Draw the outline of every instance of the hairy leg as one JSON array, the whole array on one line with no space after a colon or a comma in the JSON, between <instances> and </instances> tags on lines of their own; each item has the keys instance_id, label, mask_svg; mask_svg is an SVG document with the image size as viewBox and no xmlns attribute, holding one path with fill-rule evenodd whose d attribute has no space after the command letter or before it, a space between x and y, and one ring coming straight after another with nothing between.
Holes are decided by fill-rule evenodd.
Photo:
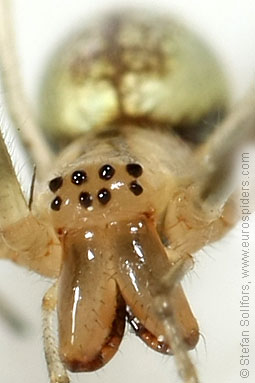
<instances>
[{"instance_id":1,"label":"hairy leg","mask_svg":"<svg viewBox=\"0 0 255 383\"><path fill-rule=\"evenodd\" d=\"M50 379L50 383L69 383L69 379L66 371L60 359L58 349L58 343L56 337L55 337L53 328L54 314L57 302L57 284L55 283L46 293L43 299L42 305L43 325L43 334L45 355L47 363Z\"/></svg>"}]
</instances>

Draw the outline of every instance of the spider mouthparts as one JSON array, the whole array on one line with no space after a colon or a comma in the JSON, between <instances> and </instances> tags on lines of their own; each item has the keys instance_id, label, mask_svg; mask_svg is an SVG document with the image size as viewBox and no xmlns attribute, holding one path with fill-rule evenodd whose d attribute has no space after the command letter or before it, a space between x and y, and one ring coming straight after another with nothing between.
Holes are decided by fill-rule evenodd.
<instances>
[{"instance_id":1,"label":"spider mouthparts","mask_svg":"<svg viewBox=\"0 0 255 383\"><path fill-rule=\"evenodd\" d=\"M127 318L138 336L150 347L159 352L169 354L172 348L171 339L167 333L165 322L171 315L180 335L188 350L195 347L199 338L198 324L191 310L180 283L178 279L164 283L166 276L174 279L176 273L169 273L176 263L171 262L161 241L153 220L145 218L136 221L133 219L132 224L120 223L118 228L111 228L116 231L112 236L112 245L116 272L115 277L123 297L127 305ZM129 226L132 229L128 232Z\"/></svg>"},{"instance_id":2,"label":"spider mouthparts","mask_svg":"<svg viewBox=\"0 0 255 383\"><path fill-rule=\"evenodd\" d=\"M76 372L93 371L105 365L117 351L123 336L126 318L135 329L137 335L151 348L161 353L172 354L173 340L165 324L169 317L173 316L180 335L187 348L194 348L198 340L199 334L197 322L192 313L179 281L175 279L175 275L168 272L175 264L169 258L161 241L154 222L151 218L142 216L128 221L119 221L114 225L91 227L88 236L88 228L82 228L75 230L69 230L62 239L63 253L63 261L59 281L58 307L60 357L69 370ZM163 282L166 277L172 278L169 284Z\"/></svg>"},{"instance_id":3,"label":"spider mouthparts","mask_svg":"<svg viewBox=\"0 0 255 383\"><path fill-rule=\"evenodd\" d=\"M63 239L64 258L59 281L58 306L60 357L65 365L70 371L77 372L93 371L105 365L116 353L123 336L125 326L126 306L115 281L112 277L113 271L109 264L109 258L106 253L102 254L102 250L98 245L98 239L103 243L104 235L102 230L96 229L93 236L87 238L84 234L86 230L69 232Z\"/></svg>"}]
</instances>

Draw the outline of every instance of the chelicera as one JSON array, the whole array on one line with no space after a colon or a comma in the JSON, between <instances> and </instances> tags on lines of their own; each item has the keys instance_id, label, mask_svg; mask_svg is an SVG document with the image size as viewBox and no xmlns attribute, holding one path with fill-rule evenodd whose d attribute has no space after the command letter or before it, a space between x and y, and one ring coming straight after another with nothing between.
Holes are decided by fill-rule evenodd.
<instances>
[{"instance_id":1,"label":"chelicera","mask_svg":"<svg viewBox=\"0 0 255 383\"><path fill-rule=\"evenodd\" d=\"M181 286L181 280L193 264L192 254L209 243L222 237L238 220L234 188L225 182L226 164L231 164L235 150L254 135L254 111L248 98L224 121L228 108L224 77L214 57L199 39L179 24L161 15L131 12L127 14L113 14L88 27L67 44L49 70L42 93L42 110L41 125L53 146L53 151L37 130L37 122L29 119L29 127L37 139L31 151L31 156L37 167L37 182L44 184L44 191L39 193L37 187L31 206L24 200L2 136L0 142L1 188L0 223L2 256L55 280L42 301L45 352L51 383L69 382L66 369L75 372L94 371L107 363L117 351L123 336L126 320L131 324L136 334L151 348L162 353L175 355L181 377L185 383L198 383L196 370L189 357L188 350L196 346L199 336L198 325ZM21 116L14 99L11 113L17 125L21 124L23 141L27 141L29 136L23 127ZM8 71L2 76L5 86L12 95L11 79L14 74ZM55 308L58 315L58 342L52 328L52 319ZM8 48L10 31L7 23L3 40ZM186 79L182 89L179 85L180 78ZM3 61L10 51L3 49ZM52 171L52 161L57 167ZM240 124L244 128L240 136ZM204 124L208 117L210 124Z\"/></svg>"}]
</instances>

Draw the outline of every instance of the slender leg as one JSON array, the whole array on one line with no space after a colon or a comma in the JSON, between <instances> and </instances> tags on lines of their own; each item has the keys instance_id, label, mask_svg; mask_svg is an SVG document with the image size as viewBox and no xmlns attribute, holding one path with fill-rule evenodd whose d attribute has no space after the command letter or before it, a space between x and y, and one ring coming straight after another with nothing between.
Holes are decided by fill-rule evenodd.
<instances>
[{"instance_id":1,"label":"slender leg","mask_svg":"<svg viewBox=\"0 0 255 383\"><path fill-rule=\"evenodd\" d=\"M164 277L164 279L160 281L159 290L154 303L157 313L165 328L166 334L164 341L168 344L170 344L173 352L180 377L182 378L184 383L200 383L197 374L196 369L191 360L186 346L179 332L177 320L176 320L174 311L175 303L171 298L171 292L178 284L186 273L189 268L193 265L193 261L190 255L186 254L178 260L168 273Z\"/></svg>"},{"instance_id":2,"label":"slender leg","mask_svg":"<svg viewBox=\"0 0 255 383\"><path fill-rule=\"evenodd\" d=\"M196 155L198 160L198 165L197 183L199 187L198 194L200 201L197 202L209 213L212 208L215 212L222 207L236 188L235 181L232 180L235 167L233 166L236 156L245 145L250 142L255 143L255 89L252 89L250 93L236 106L225 120L220 124L212 135L205 144L198 148Z\"/></svg>"},{"instance_id":3,"label":"slender leg","mask_svg":"<svg viewBox=\"0 0 255 383\"><path fill-rule=\"evenodd\" d=\"M49 168L52 161L53 154L48 146L46 141L37 124L26 98L19 72L18 58L16 57L15 42L14 34L12 28L12 19L10 13L10 0L0 0L0 50L1 54L0 59L1 78L8 109L11 117L17 130L20 131L21 138L25 147L27 148L37 169L37 174L40 178L44 176Z\"/></svg>"},{"instance_id":4,"label":"slender leg","mask_svg":"<svg viewBox=\"0 0 255 383\"><path fill-rule=\"evenodd\" d=\"M57 302L57 283L55 283L46 293L43 299L42 305L43 327L43 334L45 355L50 379L50 383L69 383L69 379L66 371L60 359L58 349L58 343L56 338L54 334L53 326L54 314Z\"/></svg>"},{"instance_id":5,"label":"slender leg","mask_svg":"<svg viewBox=\"0 0 255 383\"><path fill-rule=\"evenodd\" d=\"M6 146L0 130L0 229L5 226L9 225L28 215L29 214L29 210L18 181L13 167L12 162L6 147Z\"/></svg>"}]
</instances>

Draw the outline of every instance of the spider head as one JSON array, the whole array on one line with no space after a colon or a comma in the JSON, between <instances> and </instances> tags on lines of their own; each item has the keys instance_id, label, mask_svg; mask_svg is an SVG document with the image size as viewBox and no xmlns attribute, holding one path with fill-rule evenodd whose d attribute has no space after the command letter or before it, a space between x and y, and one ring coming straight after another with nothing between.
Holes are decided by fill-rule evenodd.
<instances>
[{"instance_id":1,"label":"spider head","mask_svg":"<svg viewBox=\"0 0 255 383\"><path fill-rule=\"evenodd\" d=\"M168 202L170 190L161 185L163 177L156 177L139 163L121 163L113 160L108 163L96 163L74 166L62 176L52 179L49 184L50 191L56 195L49 202L54 228L59 233L63 251L59 283L58 312L61 359L71 371L93 371L109 361L117 350L123 335L126 317L140 337L151 347L160 352L171 353L171 345L164 341L159 341L165 330L157 311L157 299L159 282L171 268L174 262L169 259L159 236L158 230ZM193 348L198 340L197 325L180 286L172 295L177 319L180 324L181 334L189 348ZM169 301L171 295L167 286L163 286L163 293Z\"/></svg>"}]
</instances>

